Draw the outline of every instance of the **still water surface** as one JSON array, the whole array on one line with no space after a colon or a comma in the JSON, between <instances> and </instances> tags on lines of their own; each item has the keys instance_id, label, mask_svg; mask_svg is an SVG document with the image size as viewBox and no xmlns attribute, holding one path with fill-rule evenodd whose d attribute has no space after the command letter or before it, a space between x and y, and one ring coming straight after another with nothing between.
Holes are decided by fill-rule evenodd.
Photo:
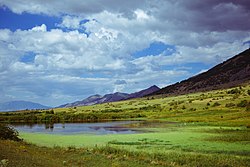
<instances>
[{"instance_id":1,"label":"still water surface","mask_svg":"<svg viewBox=\"0 0 250 167\"><path fill-rule=\"evenodd\" d=\"M46 124L42 124L22 125L13 125L14 128L20 132L38 133L59 134L67 135L72 134L95 134L99 135L106 134L129 134L142 133L143 131L133 128L129 128L131 127L127 126L138 122L140 121L117 121L113 122L108 122L88 123L62 123Z\"/></svg>"}]
</instances>

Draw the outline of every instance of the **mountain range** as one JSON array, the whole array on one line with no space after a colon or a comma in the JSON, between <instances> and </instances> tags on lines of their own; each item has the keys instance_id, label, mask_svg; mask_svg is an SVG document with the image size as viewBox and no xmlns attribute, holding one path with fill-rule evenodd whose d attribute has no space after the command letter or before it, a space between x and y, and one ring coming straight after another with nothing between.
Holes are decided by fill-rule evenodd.
<instances>
[{"instance_id":1,"label":"mountain range","mask_svg":"<svg viewBox=\"0 0 250 167\"><path fill-rule=\"evenodd\" d=\"M34 109L47 109L52 107L45 106L38 103L35 103L27 101L12 101L8 102L0 103L0 111L15 111L19 110Z\"/></svg>"},{"instance_id":2,"label":"mountain range","mask_svg":"<svg viewBox=\"0 0 250 167\"><path fill-rule=\"evenodd\" d=\"M156 95L175 95L191 93L196 92L213 90L220 89L228 88L230 87L237 86L248 81L249 83L250 79L250 49L247 49L241 53L229 59L222 63L217 65L209 70L205 72L192 77L188 79L163 88L149 95L149 96Z\"/></svg>"},{"instance_id":3,"label":"mountain range","mask_svg":"<svg viewBox=\"0 0 250 167\"><path fill-rule=\"evenodd\" d=\"M80 101L72 102L74 103L69 103L59 106L58 107L58 108L71 107L80 106L84 106L98 104L110 102L114 102L124 100L135 98L139 98L145 96L154 92L160 90L160 88L154 85L146 89L142 90L138 92L132 93L130 94L117 92L112 94L107 94L103 96L96 94L98 95L94 95Z\"/></svg>"}]
</instances>

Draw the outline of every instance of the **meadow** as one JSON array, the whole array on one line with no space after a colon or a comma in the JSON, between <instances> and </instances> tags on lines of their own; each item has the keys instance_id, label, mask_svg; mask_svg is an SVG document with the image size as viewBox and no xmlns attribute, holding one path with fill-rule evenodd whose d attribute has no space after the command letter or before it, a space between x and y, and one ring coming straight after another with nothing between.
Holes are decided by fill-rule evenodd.
<instances>
[{"instance_id":1,"label":"meadow","mask_svg":"<svg viewBox=\"0 0 250 167\"><path fill-rule=\"evenodd\" d=\"M0 159L8 159L8 165L19 166L25 163L27 167L30 160L40 166L131 166L249 166L250 161L250 84L242 86L223 90L219 90L182 95L169 97L159 96L102 104L98 105L69 108L61 108L50 110L17 112L0 114L0 122L11 123L19 122L26 123L38 123L44 122L48 123L59 122L80 122L114 120L146 120L129 126L147 131L146 133L132 134L120 134L98 135L86 134L60 135L37 133L30 133L20 132L20 137L24 139L24 142L17 142L0 140L0 145L2 152L0 155ZM44 159L48 160L46 165ZM29 118L33 117L32 122Z\"/></svg>"}]
</instances>

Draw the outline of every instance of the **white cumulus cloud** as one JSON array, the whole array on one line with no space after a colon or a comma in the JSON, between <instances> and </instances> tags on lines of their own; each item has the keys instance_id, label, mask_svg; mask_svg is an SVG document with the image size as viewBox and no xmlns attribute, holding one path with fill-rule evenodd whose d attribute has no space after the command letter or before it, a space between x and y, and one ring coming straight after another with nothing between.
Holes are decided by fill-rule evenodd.
<instances>
[{"instance_id":1,"label":"white cumulus cloud","mask_svg":"<svg viewBox=\"0 0 250 167\"><path fill-rule=\"evenodd\" d=\"M19 29L12 31L8 29L0 29L0 95L0 102L15 99L21 99L32 100L53 106L72 101L79 100L92 94L101 94L119 91L130 93L153 85L164 86L186 78L193 75L192 68L186 67L186 63L197 63L214 65L231 57L247 48L243 43L250 40L250 4L248 0L235 1L231 0L181 0L177 1L167 0L152 1L144 0L140 1L128 0L83 0L62 1L20 0L0 0L0 7L9 9L13 12L19 14L26 13L59 17L61 22L55 24L55 28L48 28L45 23L26 30ZM167 49L158 55L144 55L137 58L134 53L149 47L153 42L159 42L176 47L171 55ZM28 63L22 60L33 55L32 61ZM117 84L117 81L123 81L127 84ZM167 69L175 64L177 68Z\"/></svg>"}]
</instances>

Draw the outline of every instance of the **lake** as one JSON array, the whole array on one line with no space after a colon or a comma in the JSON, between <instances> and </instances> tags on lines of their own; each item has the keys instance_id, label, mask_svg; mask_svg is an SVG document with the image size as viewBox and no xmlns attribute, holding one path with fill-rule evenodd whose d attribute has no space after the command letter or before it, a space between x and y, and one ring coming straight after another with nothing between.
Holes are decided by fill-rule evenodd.
<instances>
[{"instance_id":1,"label":"lake","mask_svg":"<svg viewBox=\"0 0 250 167\"><path fill-rule=\"evenodd\" d=\"M20 124L12 125L16 130L20 132L39 133L60 134L68 135L73 134L94 134L98 135L111 134L130 134L141 133L146 132L138 129L139 128L132 128L134 127L129 125L141 122L142 121L114 121L112 122L106 122L86 123L64 123L44 124L34 124L30 125Z\"/></svg>"}]
</instances>

